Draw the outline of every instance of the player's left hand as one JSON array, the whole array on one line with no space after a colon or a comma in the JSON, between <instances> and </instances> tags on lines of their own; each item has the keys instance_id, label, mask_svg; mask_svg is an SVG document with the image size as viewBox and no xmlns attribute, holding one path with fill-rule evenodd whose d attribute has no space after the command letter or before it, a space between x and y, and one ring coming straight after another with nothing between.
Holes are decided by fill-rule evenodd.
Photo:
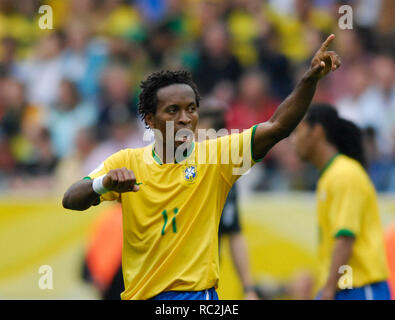
<instances>
[{"instance_id":1,"label":"player's left hand","mask_svg":"<svg viewBox=\"0 0 395 320\"><path fill-rule=\"evenodd\" d=\"M315 54L312 60L310 70L308 71L306 76L311 79L315 79L318 80L322 78L327 75L330 71L334 71L341 66L341 61L340 57L336 52L332 51L327 51L329 46L334 39L336 35L332 34L324 41L319 50Z\"/></svg>"}]
</instances>

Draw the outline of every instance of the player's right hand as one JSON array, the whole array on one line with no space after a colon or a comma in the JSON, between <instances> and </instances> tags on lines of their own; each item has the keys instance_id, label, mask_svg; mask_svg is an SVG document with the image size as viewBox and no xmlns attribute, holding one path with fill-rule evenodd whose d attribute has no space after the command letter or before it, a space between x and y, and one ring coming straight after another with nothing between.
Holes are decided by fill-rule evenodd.
<instances>
[{"instance_id":1,"label":"player's right hand","mask_svg":"<svg viewBox=\"0 0 395 320\"><path fill-rule=\"evenodd\" d=\"M136 183L136 178L132 170L128 170L126 167L118 169L110 170L103 179L103 186L110 191L114 191L118 193L130 192L131 191L136 192L139 190L139 186Z\"/></svg>"},{"instance_id":2,"label":"player's right hand","mask_svg":"<svg viewBox=\"0 0 395 320\"><path fill-rule=\"evenodd\" d=\"M338 69L341 65L341 61L340 57L336 52L332 51L328 51L328 47L335 38L335 34L331 34L324 42L319 49L315 54L312 60L310 69L307 73L307 76L310 78L320 79L327 75L330 71L334 71Z\"/></svg>"}]
</instances>

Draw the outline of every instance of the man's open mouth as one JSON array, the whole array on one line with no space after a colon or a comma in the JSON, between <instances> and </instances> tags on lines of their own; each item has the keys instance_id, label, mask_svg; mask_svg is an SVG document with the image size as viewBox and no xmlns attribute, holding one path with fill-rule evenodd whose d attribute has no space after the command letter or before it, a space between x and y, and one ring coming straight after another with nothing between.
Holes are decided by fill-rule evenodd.
<instances>
[{"instance_id":1,"label":"man's open mouth","mask_svg":"<svg viewBox=\"0 0 395 320\"><path fill-rule=\"evenodd\" d=\"M188 136L184 135L185 136L176 136L175 138L175 142L181 142L183 143L188 142L192 142L192 140L193 136L189 135Z\"/></svg>"},{"instance_id":2,"label":"man's open mouth","mask_svg":"<svg viewBox=\"0 0 395 320\"><path fill-rule=\"evenodd\" d=\"M179 142L183 143L188 142L192 142L194 138L194 134L193 133L190 129L184 128L178 130L175 136L175 142Z\"/></svg>"}]
</instances>

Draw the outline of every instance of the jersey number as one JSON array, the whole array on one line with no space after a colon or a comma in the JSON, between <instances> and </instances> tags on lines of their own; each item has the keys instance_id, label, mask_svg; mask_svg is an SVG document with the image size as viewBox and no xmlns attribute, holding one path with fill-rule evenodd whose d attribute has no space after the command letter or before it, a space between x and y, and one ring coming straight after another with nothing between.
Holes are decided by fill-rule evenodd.
<instances>
[{"instance_id":1,"label":"jersey number","mask_svg":"<svg viewBox=\"0 0 395 320\"><path fill-rule=\"evenodd\" d=\"M176 220L176 216L178 212L178 208L174 208L173 210L174 216L172 219L172 227L173 233L176 233L177 231ZM167 210L164 210L162 213L162 214L164 221L164 222L161 233L162 237L165 233L165 230L168 220Z\"/></svg>"}]
</instances>

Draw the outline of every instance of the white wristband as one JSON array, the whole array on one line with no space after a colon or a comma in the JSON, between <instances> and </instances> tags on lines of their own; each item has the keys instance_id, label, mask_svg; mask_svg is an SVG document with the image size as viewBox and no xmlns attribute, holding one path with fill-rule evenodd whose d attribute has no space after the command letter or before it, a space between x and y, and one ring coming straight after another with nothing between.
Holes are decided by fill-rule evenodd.
<instances>
[{"instance_id":1,"label":"white wristband","mask_svg":"<svg viewBox=\"0 0 395 320\"><path fill-rule=\"evenodd\" d=\"M103 180L105 176L106 175L103 175L99 177L94 179L92 185L92 187L95 192L100 195L107 193L109 190L104 187L103 184Z\"/></svg>"}]
</instances>

